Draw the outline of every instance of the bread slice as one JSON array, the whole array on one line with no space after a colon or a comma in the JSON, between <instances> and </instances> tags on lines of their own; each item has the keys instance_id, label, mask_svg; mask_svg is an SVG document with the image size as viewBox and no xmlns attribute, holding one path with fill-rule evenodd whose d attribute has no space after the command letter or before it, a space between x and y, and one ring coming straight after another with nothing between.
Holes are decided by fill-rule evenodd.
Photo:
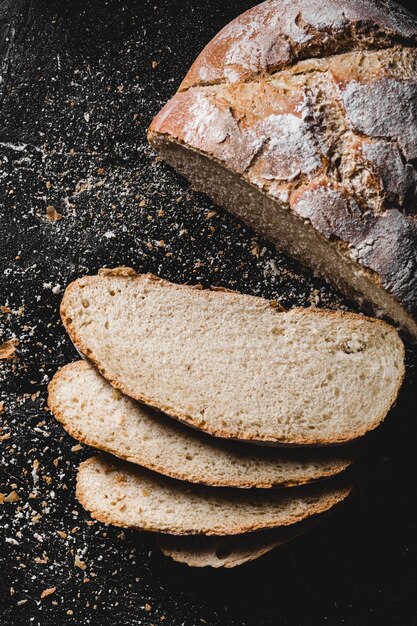
<instances>
[{"instance_id":1,"label":"bread slice","mask_svg":"<svg viewBox=\"0 0 417 626\"><path fill-rule=\"evenodd\" d=\"M91 458L81 464L78 472L76 494L83 507L89 511L92 517L100 521L118 526L177 535L231 535L294 524L311 516L328 510L346 498L350 492L350 487L337 485L328 481L316 485L280 490L241 490L194 485L161 476L134 465L100 456Z\"/></svg>"},{"instance_id":2,"label":"bread slice","mask_svg":"<svg viewBox=\"0 0 417 626\"><path fill-rule=\"evenodd\" d=\"M218 33L197 58L177 91L151 123L148 141L169 164L190 181L194 189L205 193L216 203L230 211L265 237L336 286L364 309L396 321L417 341L417 165L417 48L417 18L394 2L369 0L266 0L239 16Z\"/></svg>"},{"instance_id":3,"label":"bread slice","mask_svg":"<svg viewBox=\"0 0 417 626\"><path fill-rule=\"evenodd\" d=\"M165 417L123 395L115 389L86 361L78 361L62 368L54 377L49 386L49 408L70 435L82 442L123 459L174 478L215 486L258 487L293 486L328 477L340 472L353 462L356 452L351 446L344 450L334 449L298 450L272 449L216 439Z\"/></svg>"},{"instance_id":4,"label":"bread slice","mask_svg":"<svg viewBox=\"0 0 417 626\"><path fill-rule=\"evenodd\" d=\"M192 567L233 568L255 560L287 542L274 537L276 532L280 533L281 529L258 532L219 538L199 535L185 536L181 537L158 534L156 538L157 543L164 555L179 563Z\"/></svg>"},{"instance_id":5,"label":"bread slice","mask_svg":"<svg viewBox=\"0 0 417 626\"><path fill-rule=\"evenodd\" d=\"M118 269L79 279L66 289L61 306L61 313L64 324L77 349L90 360L111 383L128 395L212 435L251 441L301 445L317 445L341 443L357 438L374 428L383 420L396 397L404 375L404 347L395 329L383 322L353 314L309 309L279 310L266 300L229 291L207 290L173 284L150 275L138 275L132 270Z\"/></svg>"},{"instance_id":6,"label":"bread slice","mask_svg":"<svg viewBox=\"0 0 417 626\"><path fill-rule=\"evenodd\" d=\"M219 537L197 535L185 536L177 536L165 534L156 534L156 541L163 554L177 562L193 567L232 568L248 563L257 559L277 548L293 540L314 526L321 520L323 516L314 516L314 517L290 526L248 534Z\"/></svg>"}]
</instances>

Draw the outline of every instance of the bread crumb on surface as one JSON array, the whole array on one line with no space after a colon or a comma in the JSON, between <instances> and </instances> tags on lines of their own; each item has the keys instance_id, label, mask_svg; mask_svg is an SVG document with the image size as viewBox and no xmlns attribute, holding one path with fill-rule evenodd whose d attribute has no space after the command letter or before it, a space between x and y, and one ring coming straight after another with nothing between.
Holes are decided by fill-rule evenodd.
<instances>
[{"instance_id":1,"label":"bread crumb on surface","mask_svg":"<svg viewBox=\"0 0 417 626\"><path fill-rule=\"evenodd\" d=\"M62 219L63 216L58 212L56 210L54 206L50 205L49 204L46 208L46 216L49 222L56 222Z\"/></svg>"},{"instance_id":2,"label":"bread crumb on surface","mask_svg":"<svg viewBox=\"0 0 417 626\"><path fill-rule=\"evenodd\" d=\"M46 589L41 592L40 597L42 599L54 594L56 591L56 587L52 587Z\"/></svg>"},{"instance_id":3,"label":"bread crumb on surface","mask_svg":"<svg viewBox=\"0 0 417 626\"><path fill-rule=\"evenodd\" d=\"M16 347L19 343L17 339L14 338L7 340L0 345L0 360L6 360L14 358L15 354Z\"/></svg>"},{"instance_id":4,"label":"bread crumb on surface","mask_svg":"<svg viewBox=\"0 0 417 626\"><path fill-rule=\"evenodd\" d=\"M74 566L84 571L87 567L86 563L82 560L80 558L78 555L76 555L74 561Z\"/></svg>"},{"instance_id":5,"label":"bread crumb on surface","mask_svg":"<svg viewBox=\"0 0 417 626\"><path fill-rule=\"evenodd\" d=\"M20 500L20 496L18 494L15 490L13 490L5 497L4 498L4 502L11 503L12 503L16 502Z\"/></svg>"}]
</instances>

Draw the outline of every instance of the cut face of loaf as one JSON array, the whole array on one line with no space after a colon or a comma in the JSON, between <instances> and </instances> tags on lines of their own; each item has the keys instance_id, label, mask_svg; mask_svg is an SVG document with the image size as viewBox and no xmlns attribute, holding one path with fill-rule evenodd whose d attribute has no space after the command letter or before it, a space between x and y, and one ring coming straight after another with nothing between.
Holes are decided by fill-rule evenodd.
<instances>
[{"instance_id":1,"label":"cut face of loaf","mask_svg":"<svg viewBox=\"0 0 417 626\"><path fill-rule=\"evenodd\" d=\"M212 435L251 441L301 445L321 445L345 442L359 437L375 427L383 420L396 397L404 375L404 347L395 329L380 321L352 314L306 309L283 312L264 299L228 291L206 290L173 284L150 275L137 275L131 270L120 268L77 280L66 289L61 306L62 320L77 349L95 364L105 378L126 394Z\"/></svg>"},{"instance_id":2,"label":"cut face of loaf","mask_svg":"<svg viewBox=\"0 0 417 626\"><path fill-rule=\"evenodd\" d=\"M80 361L66 366L55 375L49 386L48 406L70 435L82 442L131 462L174 478L213 486L250 487L270 488L276 486L291 486L325 478L338 473L350 465L354 458L354 451L329 449L305 450L264 449L244 444L219 440L182 425L125 396L115 389L88 363Z\"/></svg>"},{"instance_id":3,"label":"cut face of loaf","mask_svg":"<svg viewBox=\"0 0 417 626\"><path fill-rule=\"evenodd\" d=\"M156 540L162 552L175 561L193 567L232 568L248 563L257 559L277 548L293 540L314 526L321 520L323 516L314 516L314 517L290 526L254 533L224 537L202 536L196 535L192 536L156 535Z\"/></svg>"},{"instance_id":4,"label":"cut face of loaf","mask_svg":"<svg viewBox=\"0 0 417 626\"><path fill-rule=\"evenodd\" d=\"M307 0L269 0L245 13L220 32L199 56L176 94L152 122L148 140L170 165L189 179L196 190L202 191L271 241L328 280L367 310L387 316L417 338L417 118L417 20L392 2L359 2L348 0L329 3Z\"/></svg>"},{"instance_id":5,"label":"cut face of loaf","mask_svg":"<svg viewBox=\"0 0 417 626\"><path fill-rule=\"evenodd\" d=\"M327 511L347 497L350 491L349 487L336 486L329 481L320 484L281 490L239 490L198 486L166 478L133 465L113 461L104 457L93 457L80 465L77 480L76 494L83 507L89 511L92 517L100 521L122 527L179 535L232 535L294 524L316 514Z\"/></svg>"}]
</instances>

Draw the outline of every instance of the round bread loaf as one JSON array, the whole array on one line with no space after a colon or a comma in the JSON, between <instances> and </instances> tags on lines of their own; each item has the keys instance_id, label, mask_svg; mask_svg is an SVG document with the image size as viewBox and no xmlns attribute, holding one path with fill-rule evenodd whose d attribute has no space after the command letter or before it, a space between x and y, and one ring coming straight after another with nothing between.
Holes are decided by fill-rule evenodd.
<instances>
[{"instance_id":1,"label":"round bread loaf","mask_svg":"<svg viewBox=\"0 0 417 626\"><path fill-rule=\"evenodd\" d=\"M189 178L194 188L205 193L283 249L357 301L365 309L393 320L417 339L417 19L390 0L337 0L328 4L317 0L268 0L235 19L211 41L196 60L179 89L154 120L149 131L149 141L173 167Z\"/></svg>"}]
</instances>

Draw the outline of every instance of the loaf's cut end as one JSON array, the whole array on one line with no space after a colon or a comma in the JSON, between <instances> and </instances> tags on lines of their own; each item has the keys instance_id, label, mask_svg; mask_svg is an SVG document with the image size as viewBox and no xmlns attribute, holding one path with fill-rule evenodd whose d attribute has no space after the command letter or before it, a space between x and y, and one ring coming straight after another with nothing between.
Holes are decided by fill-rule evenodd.
<instances>
[{"instance_id":1,"label":"loaf's cut end","mask_svg":"<svg viewBox=\"0 0 417 626\"><path fill-rule=\"evenodd\" d=\"M149 132L149 142L173 168L189 179L194 189L204 193L282 249L356 301L364 311L392 320L417 340L417 77L416 18L393 2L359 2L347 0L323 4L317 0L272 0L255 7L232 22L208 45L192 67L179 91L154 119Z\"/></svg>"}]
</instances>

